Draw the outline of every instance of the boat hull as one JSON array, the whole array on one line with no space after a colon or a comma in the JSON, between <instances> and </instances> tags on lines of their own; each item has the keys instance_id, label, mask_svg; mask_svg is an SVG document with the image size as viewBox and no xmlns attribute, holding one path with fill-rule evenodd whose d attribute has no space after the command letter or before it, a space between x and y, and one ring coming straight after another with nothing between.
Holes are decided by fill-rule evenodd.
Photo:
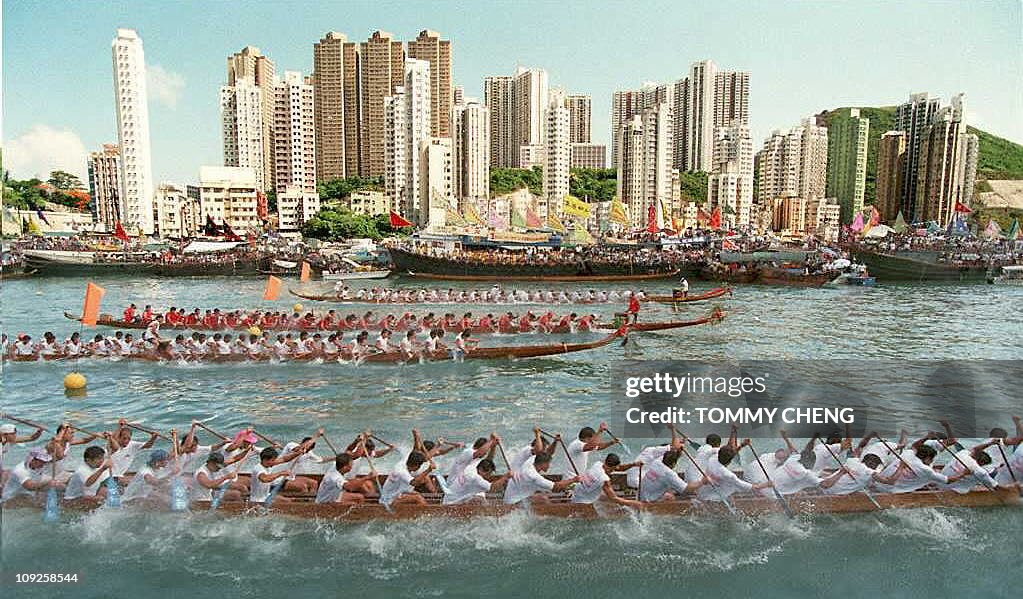
<instances>
[{"instance_id":1,"label":"boat hull","mask_svg":"<svg viewBox=\"0 0 1023 599\"><path fill-rule=\"evenodd\" d=\"M874 252L862 251L856 253L856 259L867 266L872 275L883 280L916 281L944 281L948 282L967 281L985 281L988 270L986 266L955 266L936 262L936 253L907 252L896 254L885 254Z\"/></svg>"}]
</instances>

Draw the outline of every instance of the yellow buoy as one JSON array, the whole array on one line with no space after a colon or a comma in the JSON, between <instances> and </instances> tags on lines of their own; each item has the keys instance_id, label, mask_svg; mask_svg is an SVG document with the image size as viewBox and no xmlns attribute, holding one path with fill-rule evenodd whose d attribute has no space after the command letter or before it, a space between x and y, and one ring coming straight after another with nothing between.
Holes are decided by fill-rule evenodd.
<instances>
[{"instance_id":1,"label":"yellow buoy","mask_svg":"<svg viewBox=\"0 0 1023 599\"><path fill-rule=\"evenodd\" d=\"M87 382L86 377L80 373L76 372L71 372L64 377L64 386L67 391L77 391L85 389Z\"/></svg>"},{"instance_id":2,"label":"yellow buoy","mask_svg":"<svg viewBox=\"0 0 1023 599\"><path fill-rule=\"evenodd\" d=\"M250 326L247 330L249 334L254 335L261 335L261 330L259 327L255 326Z\"/></svg>"},{"instance_id":3,"label":"yellow buoy","mask_svg":"<svg viewBox=\"0 0 1023 599\"><path fill-rule=\"evenodd\" d=\"M296 312L301 312L303 308L302 304L300 303L295 303L293 306L293 311Z\"/></svg>"}]
</instances>

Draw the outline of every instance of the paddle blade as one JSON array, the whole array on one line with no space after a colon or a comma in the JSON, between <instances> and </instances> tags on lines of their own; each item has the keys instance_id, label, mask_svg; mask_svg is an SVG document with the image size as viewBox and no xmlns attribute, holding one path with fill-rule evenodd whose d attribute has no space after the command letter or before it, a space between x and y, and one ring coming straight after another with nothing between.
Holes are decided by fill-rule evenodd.
<instances>
[{"instance_id":1,"label":"paddle blade","mask_svg":"<svg viewBox=\"0 0 1023 599\"><path fill-rule=\"evenodd\" d=\"M47 493L45 510L43 520L48 523L57 522L60 518L60 504L58 494L56 489L51 487Z\"/></svg>"},{"instance_id":2,"label":"paddle blade","mask_svg":"<svg viewBox=\"0 0 1023 599\"><path fill-rule=\"evenodd\" d=\"M184 484L178 476L173 478L171 492L171 502L170 507L172 511L179 512L186 511L188 508L188 502L187 491Z\"/></svg>"},{"instance_id":3,"label":"paddle blade","mask_svg":"<svg viewBox=\"0 0 1023 599\"><path fill-rule=\"evenodd\" d=\"M109 476L105 482L107 490L106 499L106 506L112 508L117 508L121 507L121 493L120 488L114 476Z\"/></svg>"}]
</instances>

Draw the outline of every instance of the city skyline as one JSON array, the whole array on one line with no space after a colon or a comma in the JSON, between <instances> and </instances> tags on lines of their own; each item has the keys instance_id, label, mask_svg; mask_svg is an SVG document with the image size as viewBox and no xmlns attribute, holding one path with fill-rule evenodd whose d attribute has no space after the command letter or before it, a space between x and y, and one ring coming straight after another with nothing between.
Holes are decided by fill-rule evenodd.
<instances>
[{"instance_id":1,"label":"city skyline","mask_svg":"<svg viewBox=\"0 0 1023 599\"><path fill-rule=\"evenodd\" d=\"M483 98L483 77L511 73L518 64L546 69L552 87L592 97L592 142L610 146L610 104L613 91L639 88L646 80L666 84L686 75L692 63L709 58L729 69L750 71L750 127L756 148L773 132L823 109L842 106L899 105L910 93L924 91L945 101L960 91L967 95L967 123L1015 141L1023 140L1023 109L1020 55L1003 51L1018 44L1019 4L910 3L867 9L850 5L787 3L762 8L737 4L681 6L650 2L637 5L636 11L658 16L624 23L605 7L588 3L583 11L542 3L516 2L513 17L520 27L486 31L478 26L487 17L505 13L473 6L456 12L445 2L407 15L368 4L346 10L310 5L295 13L296 26L278 30L279 7L250 11L225 33L205 25L232 7L225 2L196 10L199 4L186 2L174 6L175 27L165 25L169 14L156 4L135 5L124 15L108 4L70 5L47 19L69 23L67 44L45 44L28 23L47 4L4 5L5 165L15 177L26 177L60 167L84 177L87 154L118 140L108 55L110 36L117 27L136 28L146 45L154 182L194 182L200 165L221 163L219 96L225 58L249 45L258 47L277 64L277 70L312 71L313 45L332 29L360 41L380 27L403 41L414 40L419 31L430 28L452 42L452 86L464 87L466 97ZM826 35L831 23L855 17L862 30L848 32L850 39ZM834 63L847 56L846 46L856 46L859 68L833 69ZM730 12L733 20L726 36L714 16ZM899 29L896 23L931 17L912 31ZM897 32L905 45L879 43ZM962 37L962 44L947 44L951 30ZM886 64L874 57L884 51L891 57ZM806 53L824 43L830 51ZM634 52L615 51L627 42ZM762 34L756 40L748 35L750 28ZM179 31L190 32L183 45ZM765 47L775 54L765 61ZM535 36L516 35L527 29ZM947 43L926 45L928 39Z\"/></svg>"}]
</instances>

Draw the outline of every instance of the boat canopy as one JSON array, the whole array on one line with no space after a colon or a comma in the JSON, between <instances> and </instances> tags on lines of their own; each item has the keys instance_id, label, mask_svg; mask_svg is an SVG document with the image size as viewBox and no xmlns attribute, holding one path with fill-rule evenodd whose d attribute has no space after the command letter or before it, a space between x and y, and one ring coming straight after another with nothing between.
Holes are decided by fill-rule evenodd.
<instances>
[{"instance_id":1,"label":"boat canopy","mask_svg":"<svg viewBox=\"0 0 1023 599\"><path fill-rule=\"evenodd\" d=\"M183 249L183 253L204 253L231 250L238 246L243 245L245 242L224 242L202 241L192 241Z\"/></svg>"}]
</instances>

